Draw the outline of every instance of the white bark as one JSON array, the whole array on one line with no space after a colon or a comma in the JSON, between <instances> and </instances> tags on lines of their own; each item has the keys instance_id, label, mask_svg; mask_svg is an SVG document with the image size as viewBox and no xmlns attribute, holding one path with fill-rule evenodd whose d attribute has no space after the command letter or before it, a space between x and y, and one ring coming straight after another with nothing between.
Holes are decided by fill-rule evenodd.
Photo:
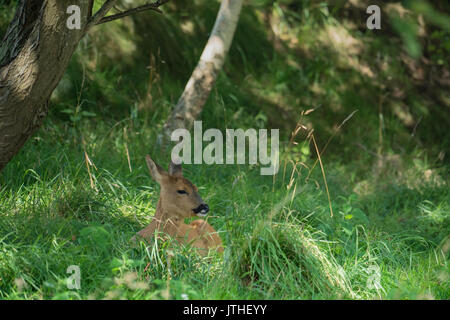
<instances>
[{"instance_id":1,"label":"white bark","mask_svg":"<svg viewBox=\"0 0 450 320\"><path fill-rule=\"evenodd\" d=\"M242 6L242 0L222 0L221 4L213 29L199 61L190 78L176 106L164 126L163 131L158 137L158 143L165 144L170 140L170 136L173 130L180 128L190 129L200 113L208 98L217 77L222 68L227 54L231 45L236 28Z\"/></svg>"}]
</instances>

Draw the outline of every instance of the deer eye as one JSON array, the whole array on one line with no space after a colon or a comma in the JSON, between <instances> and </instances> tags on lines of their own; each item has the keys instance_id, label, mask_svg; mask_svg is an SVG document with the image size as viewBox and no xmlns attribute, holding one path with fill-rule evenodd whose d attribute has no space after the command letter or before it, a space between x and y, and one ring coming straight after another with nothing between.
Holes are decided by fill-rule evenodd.
<instances>
[{"instance_id":1,"label":"deer eye","mask_svg":"<svg viewBox=\"0 0 450 320\"><path fill-rule=\"evenodd\" d=\"M182 194L186 194L188 193L184 190L177 190L177 193Z\"/></svg>"}]
</instances>

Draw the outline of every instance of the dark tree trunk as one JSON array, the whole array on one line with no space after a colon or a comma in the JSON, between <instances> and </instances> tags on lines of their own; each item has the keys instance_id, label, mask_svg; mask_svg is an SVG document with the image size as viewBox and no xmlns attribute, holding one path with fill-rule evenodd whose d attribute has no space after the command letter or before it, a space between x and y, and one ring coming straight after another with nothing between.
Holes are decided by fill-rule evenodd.
<instances>
[{"instance_id":1,"label":"dark tree trunk","mask_svg":"<svg viewBox=\"0 0 450 320\"><path fill-rule=\"evenodd\" d=\"M84 26L90 14L90 0L20 0L14 17L8 28L0 47L0 172L20 149L31 135L39 128L48 110L48 100L64 73L72 55L84 32L83 28L79 30L70 30L65 26L68 15L66 11L68 6L74 4L79 6L81 10L81 25Z\"/></svg>"}]
</instances>

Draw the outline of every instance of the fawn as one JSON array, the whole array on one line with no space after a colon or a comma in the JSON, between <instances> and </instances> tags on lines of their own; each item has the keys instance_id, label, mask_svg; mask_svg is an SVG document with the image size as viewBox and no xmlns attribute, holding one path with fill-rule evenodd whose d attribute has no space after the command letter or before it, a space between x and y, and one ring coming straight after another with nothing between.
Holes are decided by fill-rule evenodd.
<instances>
[{"instance_id":1,"label":"fawn","mask_svg":"<svg viewBox=\"0 0 450 320\"><path fill-rule=\"evenodd\" d=\"M146 155L146 162L151 175L156 182L161 185L160 196L156 209L155 215L152 221L148 226L137 233L131 240L136 243L136 238L142 238L148 241L153 238L155 231L164 233L185 244L190 243L203 256L207 254L209 250L216 250L221 254L223 251L222 242L215 229L204 220L195 220L189 224L184 223L184 219L196 215L200 217L206 216L209 210L208 206L199 195L197 187L188 180L182 176L182 170L181 165L176 165L171 161L168 172L164 171L161 167L152 160L149 155Z\"/></svg>"}]
</instances>

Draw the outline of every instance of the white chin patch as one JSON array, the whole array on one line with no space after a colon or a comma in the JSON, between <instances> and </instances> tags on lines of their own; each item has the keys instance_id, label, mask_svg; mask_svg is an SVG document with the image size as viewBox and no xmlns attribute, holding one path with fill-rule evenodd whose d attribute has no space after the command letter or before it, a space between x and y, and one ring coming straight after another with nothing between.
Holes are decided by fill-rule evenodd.
<instances>
[{"instance_id":1,"label":"white chin patch","mask_svg":"<svg viewBox=\"0 0 450 320\"><path fill-rule=\"evenodd\" d=\"M205 217L207 214L208 213L204 210L203 210L195 215L199 216L197 217Z\"/></svg>"}]
</instances>

